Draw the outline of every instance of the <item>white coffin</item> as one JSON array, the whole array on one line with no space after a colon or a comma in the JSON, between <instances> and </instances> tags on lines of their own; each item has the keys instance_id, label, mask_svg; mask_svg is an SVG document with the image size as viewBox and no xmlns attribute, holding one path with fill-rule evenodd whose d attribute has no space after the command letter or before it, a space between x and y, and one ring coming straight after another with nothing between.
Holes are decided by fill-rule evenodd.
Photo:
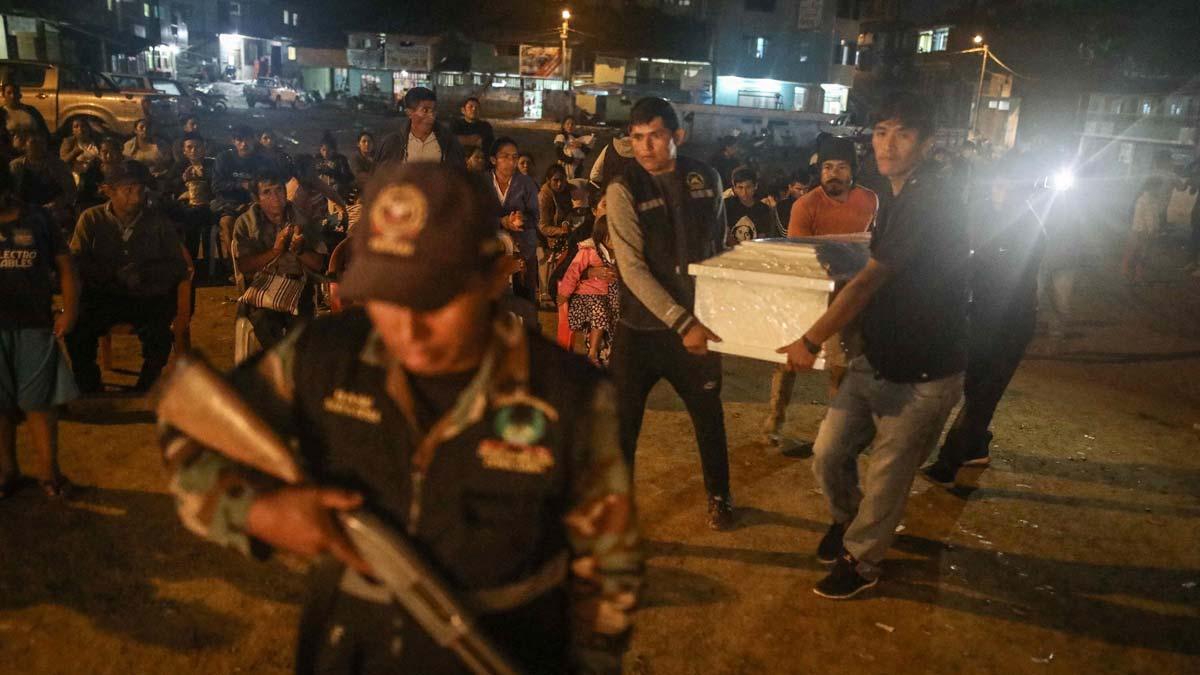
<instances>
[{"instance_id":1,"label":"white coffin","mask_svg":"<svg viewBox=\"0 0 1200 675\"><path fill-rule=\"evenodd\" d=\"M805 240L759 240L743 242L731 250L709 259L689 266L689 273L696 278L695 314L702 323L722 338L722 342L710 342L709 347L715 351L778 363L786 363L786 357L774 351L800 338L827 308L835 284L817 258L818 241L827 238L814 238ZM865 237L832 237L828 240L865 245ZM819 359L816 368L823 368L823 359Z\"/></svg>"}]
</instances>

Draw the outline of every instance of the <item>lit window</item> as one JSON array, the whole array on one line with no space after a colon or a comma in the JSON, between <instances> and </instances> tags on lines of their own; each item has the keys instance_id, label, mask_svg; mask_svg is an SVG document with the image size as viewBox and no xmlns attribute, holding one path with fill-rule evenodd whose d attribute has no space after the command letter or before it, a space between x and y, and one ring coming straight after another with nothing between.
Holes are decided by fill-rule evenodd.
<instances>
[{"instance_id":1,"label":"lit window","mask_svg":"<svg viewBox=\"0 0 1200 675\"><path fill-rule=\"evenodd\" d=\"M988 103L988 108L991 109L997 109L999 106L999 102L996 100L989 100Z\"/></svg>"},{"instance_id":2,"label":"lit window","mask_svg":"<svg viewBox=\"0 0 1200 675\"><path fill-rule=\"evenodd\" d=\"M1169 114L1172 116L1182 116L1185 114L1186 106L1182 101L1174 101L1170 103Z\"/></svg>"},{"instance_id":3,"label":"lit window","mask_svg":"<svg viewBox=\"0 0 1200 675\"><path fill-rule=\"evenodd\" d=\"M282 12L283 18L283 22L285 25L290 23L290 15L289 10L284 9Z\"/></svg>"},{"instance_id":4,"label":"lit window","mask_svg":"<svg viewBox=\"0 0 1200 675\"><path fill-rule=\"evenodd\" d=\"M1146 115L1152 114L1153 110L1153 106L1150 100L1144 99L1141 103L1141 114Z\"/></svg>"},{"instance_id":5,"label":"lit window","mask_svg":"<svg viewBox=\"0 0 1200 675\"><path fill-rule=\"evenodd\" d=\"M1011 102L1007 100L1000 100L998 106L999 110L1005 111L1010 110L1011 106Z\"/></svg>"},{"instance_id":6,"label":"lit window","mask_svg":"<svg viewBox=\"0 0 1200 675\"><path fill-rule=\"evenodd\" d=\"M769 40L764 37L753 37L748 40L749 48L749 53L751 57L757 60L764 60L768 46Z\"/></svg>"},{"instance_id":7,"label":"lit window","mask_svg":"<svg viewBox=\"0 0 1200 675\"><path fill-rule=\"evenodd\" d=\"M932 51L933 37L933 31L922 31L918 34L917 53L928 53Z\"/></svg>"},{"instance_id":8,"label":"lit window","mask_svg":"<svg viewBox=\"0 0 1200 675\"><path fill-rule=\"evenodd\" d=\"M298 23L298 19L299 15L297 12L293 12L292 17L292 25L297 27Z\"/></svg>"},{"instance_id":9,"label":"lit window","mask_svg":"<svg viewBox=\"0 0 1200 675\"><path fill-rule=\"evenodd\" d=\"M287 51L287 56L288 60L293 61L297 60L297 52L296 47L292 46L288 46Z\"/></svg>"},{"instance_id":10,"label":"lit window","mask_svg":"<svg viewBox=\"0 0 1200 675\"><path fill-rule=\"evenodd\" d=\"M797 86L794 89L793 109L796 111L806 111L808 100L808 91L807 87Z\"/></svg>"},{"instance_id":11,"label":"lit window","mask_svg":"<svg viewBox=\"0 0 1200 675\"><path fill-rule=\"evenodd\" d=\"M109 12L113 11L114 7L114 0L107 0L107 8Z\"/></svg>"},{"instance_id":12,"label":"lit window","mask_svg":"<svg viewBox=\"0 0 1200 675\"><path fill-rule=\"evenodd\" d=\"M151 7L149 3L143 3L144 16L148 19L151 15Z\"/></svg>"},{"instance_id":13,"label":"lit window","mask_svg":"<svg viewBox=\"0 0 1200 675\"><path fill-rule=\"evenodd\" d=\"M936 29L932 33L932 38L931 51L946 51L948 44L949 33L950 31L949 27L941 27Z\"/></svg>"}]
</instances>

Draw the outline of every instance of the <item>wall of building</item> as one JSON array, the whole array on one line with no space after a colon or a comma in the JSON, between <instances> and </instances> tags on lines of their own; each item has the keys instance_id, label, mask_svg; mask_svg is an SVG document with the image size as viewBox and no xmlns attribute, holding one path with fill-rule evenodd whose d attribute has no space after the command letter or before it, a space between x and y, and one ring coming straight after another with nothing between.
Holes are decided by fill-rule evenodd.
<instances>
[{"instance_id":1,"label":"wall of building","mask_svg":"<svg viewBox=\"0 0 1200 675\"><path fill-rule=\"evenodd\" d=\"M716 105L676 104L677 113L684 119L688 137L697 143L716 143L720 137L736 133L754 135L765 129L771 130L777 141L783 143L786 138L798 146L809 143L815 139L822 125L833 121L834 116L815 113L747 109L743 107Z\"/></svg>"},{"instance_id":2,"label":"wall of building","mask_svg":"<svg viewBox=\"0 0 1200 675\"><path fill-rule=\"evenodd\" d=\"M716 57L718 75L733 75L745 78L770 79L791 82L824 82L831 61L835 3L829 0L732 0L719 4L714 15L716 34ZM759 38L766 39L765 49L760 51L756 42Z\"/></svg>"}]
</instances>

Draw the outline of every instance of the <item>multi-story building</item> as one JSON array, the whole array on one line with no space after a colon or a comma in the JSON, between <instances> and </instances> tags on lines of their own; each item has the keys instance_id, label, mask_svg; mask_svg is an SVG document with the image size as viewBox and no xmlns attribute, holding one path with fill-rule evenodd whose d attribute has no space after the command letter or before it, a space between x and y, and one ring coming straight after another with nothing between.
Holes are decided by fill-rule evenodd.
<instances>
[{"instance_id":1,"label":"multi-story building","mask_svg":"<svg viewBox=\"0 0 1200 675\"><path fill-rule=\"evenodd\" d=\"M100 70L138 71L139 55L156 43L160 30L158 0L132 2L127 0L10 0L0 12L0 58L16 58L84 65Z\"/></svg>"},{"instance_id":2,"label":"multi-story building","mask_svg":"<svg viewBox=\"0 0 1200 675\"><path fill-rule=\"evenodd\" d=\"M1182 167L1197 158L1200 147L1200 84L1195 80L1159 79L1155 80L1114 80L1087 97L1084 127L1080 143L1080 156L1086 158L1090 166L1107 167L1112 175L1135 175L1149 171L1153 156L1164 150L1170 153L1176 166Z\"/></svg>"},{"instance_id":3,"label":"multi-story building","mask_svg":"<svg viewBox=\"0 0 1200 675\"><path fill-rule=\"evenodd\" d=\"M837 114L845 111L857 56L858 4L855 0L725 0L711 3L707 16L715 36L712 60L716 69L715 104Z\"/></svg>"},{"instance_id":4,"label":"multi-story building","mask_svg":"<svg viewBox=\"0 0 1200 675\"><path fill-rule=\"evenodd\" d=\"M899 89L912 89L929 98L934 105L941 142L951 146L969 139L985 141L997 148L1011 148L1015 142L1022 100L1013 96L1014 75L991 57L985 30L978 26L937 20L945 14L948 3L935 0L869 0L862 5L858 63L854 76L853 98L850 108L859 122L866 122L869 112L887 92Z\"/></svg>"}]
</instances>

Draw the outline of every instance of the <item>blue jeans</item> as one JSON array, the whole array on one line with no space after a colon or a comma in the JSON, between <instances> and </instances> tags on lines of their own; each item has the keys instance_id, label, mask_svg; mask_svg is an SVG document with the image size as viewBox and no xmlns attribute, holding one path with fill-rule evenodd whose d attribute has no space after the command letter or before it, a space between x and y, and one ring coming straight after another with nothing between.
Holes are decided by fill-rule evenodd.
<instances>
[{"instance_id":1,"label":"blue jeans","mask_svg":"<svg viewBox=\"0 0 1200 675\"><path fill-rule=\"evenodd\" d=\"M857 572L866 578L877 578L880 573L879 565L895 539L895 529L902 518L912 482L919 467L935 447L948 416L962 394L964 377L961 373L928 382L898 383L877 377L873 368L863 355L850 362L847 373L821 424L815 444L813 470L825 496L833 521L846 525L844 546L859 562ZM858 456L869 446L873 446L863 488L859 487Z\"/></svg>"}]
</instances>

